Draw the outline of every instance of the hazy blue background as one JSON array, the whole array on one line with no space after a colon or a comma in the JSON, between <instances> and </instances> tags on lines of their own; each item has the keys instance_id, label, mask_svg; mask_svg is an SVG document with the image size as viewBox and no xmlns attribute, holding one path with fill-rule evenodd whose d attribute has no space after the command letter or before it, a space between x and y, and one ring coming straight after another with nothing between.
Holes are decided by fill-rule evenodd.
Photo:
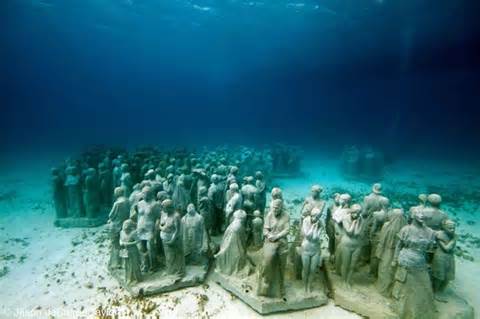
<instances>
[{"instance_id":1,"label":"hazy blue background","mask_svg":"<svg viewBox=\"0 0 480 319\"><path fill-rule=\"evenodd\" d=\"M445 156L461 151L472 154L479 148L480 64L480 1L448 0L367 1L363 0L285 1L83 0L3 0L0 5L0 37L1 131L0 142L5 149L51 147L97 143L135 144L142 143L176 144L237 142L248 143L284 141L339 150L346 143L369 143L383 147L391 143L389 150L399 154L421 150L435 154L446 149Z\"/></svg>"}]
</instances>

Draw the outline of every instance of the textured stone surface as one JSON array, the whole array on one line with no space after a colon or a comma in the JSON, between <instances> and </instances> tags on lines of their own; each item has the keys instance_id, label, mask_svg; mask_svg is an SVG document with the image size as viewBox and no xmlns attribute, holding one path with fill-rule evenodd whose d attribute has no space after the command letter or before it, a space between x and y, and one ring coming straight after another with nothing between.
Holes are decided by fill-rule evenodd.
<instances>
[{"instance_id":1,"label":"textured stone surface","mask_svg":"<svg viewBox=\"0 0 480 319\"><path fill-rule=\"evenodd\" d=\"M197 285L202 284L205 280L207 272L203 266L186 266L186 273L184 277L178 279L178 276L166 275L162 270L151 274L146 274L141 283L132 284L130 285L125 283L123 270L113 270L111 272L114 277L120 284L123 287L133 296L137 296L141 295L146 296L159 294Z\"/></svg>"},{"instance_id":2,"label":"textured stone surface","mask_svg":"<svg viewBox=\"0 0 480 319\"><path fill-rule=\"evenodd\" d=\"M398 315L394 312L394 301L384 297L377 292L372 277L369 277L366 273L361 271L354 274L353 283L352 287L347 287L339 276L338 277L330 268L328 271L328 279L331 290L331 296L337 306L356 313L362 316L374 319L399 319ZM450 290L447 303L443 303L435 301L435 304L439 319L474 319L474 310L468 303L456 295Z\"/></svg>"},{"instance_id":3,"label":"textured stone surface","mask_svg":"<svg viewBox=\"0 0 480 319\"><path fill-rule=\"evenodd\" d=\"M257 286L256 281L257 275L254 274L246 278L236 278L223 275L214 271L212 274L211 279L235 295L260 314L267 314L286 311L306 309L321 306L327 303L327 297L321 287L316 287L315 291L307 295L304 292L301 281L286 281L286 299L276 298L268 298L255 295Z\"/></svg>"}]
</instances>

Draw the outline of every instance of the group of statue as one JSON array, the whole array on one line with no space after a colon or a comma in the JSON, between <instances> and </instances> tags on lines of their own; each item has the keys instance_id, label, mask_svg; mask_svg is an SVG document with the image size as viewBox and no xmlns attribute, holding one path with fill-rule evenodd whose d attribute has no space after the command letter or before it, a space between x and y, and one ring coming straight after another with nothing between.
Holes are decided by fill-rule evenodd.
<instances>
[{"instance_id":1,"label":"group of statue","mask_svg":"<svg viewBox=\"0 0 480 319\"><path fill-rule=\"evenodd\" d=\"M385 159L383 153L370 147L360 148L356 146L350 146L345 148L341 156L341 163L340 168L345 177L351 178L378 179L382 177L384 173L385 163Z\"/></svg>"},{"instance_id":2,"label":"group of statue","mask_svg":"<svg viewBox=\"0 0 480 319\"><path fill-rule=\"evenodd\" d=\"M53 169L54 198L58 216L93 216L99 206L110 206L108 225L111 242L110 269L122 269L127 285L142 282L146 275L160 270L179 279L185 275L187 265L197 265L207 270L211 262L215 261L215 271L224 275L241 278L254 275L257 279L256 296L270 298L285 298L286 264L292 265L306 295L313 292L318 273L332 269L348 287L356 286L355 275L366 265L370 276L375 278L379 294L394 300L401 318L435 318L434 299L445 301L444 289L455 276L454 252L455 246L455 224L441 208L441 198L438 194L419 195L419 203L406 213L400 208L391 208L389 199L382 194L382 186L374 183L371 193L360 203L353 203L350 194L335 194L332 199L324 200L322 186L313 185L299 212L298 228L291 228L297 221L290 221L290 213L285 205L281 188L273 187L270 192L270 200L267 206L267 186L271 171L267 171L267 176L248 162L253 158L271 158L269 154L249 149L236 152L226 149L190 153L183 150L163 152L152 149L143 149L131 155L124 152L94 152L78 161L68 161L63 169ZM252 261L251 251L259 253L260 258Z\"/></svg>"}]
</instances>

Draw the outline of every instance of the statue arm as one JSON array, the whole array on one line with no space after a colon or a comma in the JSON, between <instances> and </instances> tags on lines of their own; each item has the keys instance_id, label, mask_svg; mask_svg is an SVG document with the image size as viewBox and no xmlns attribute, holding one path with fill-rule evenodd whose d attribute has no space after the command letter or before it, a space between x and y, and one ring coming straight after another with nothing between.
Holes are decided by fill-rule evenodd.
<instances>
[{"instance_id":1,"label":"statue arm","mask_svg":"<svg viewBox=\"0 0 480 319\"><path fill-rule=\"evenodd\" d=\"M451 253L455 247L456 243L455 237L448 242L444 242L444 241L440 239L439 238L437 242L443 251L447 253Z\"/></svg>"}]
</instances>

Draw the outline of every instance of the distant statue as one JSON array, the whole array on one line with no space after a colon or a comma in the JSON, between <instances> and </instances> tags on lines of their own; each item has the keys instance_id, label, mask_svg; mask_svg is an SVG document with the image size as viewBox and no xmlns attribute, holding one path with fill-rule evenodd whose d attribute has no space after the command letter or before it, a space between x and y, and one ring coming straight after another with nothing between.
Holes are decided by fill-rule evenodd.
<instances>
[{"instance_id":1,"label":"distant statue","mask_svg":"<svg viewBox=\"0 0 480 319\"><path fill-rule=\"evenodd\" d=\"M250 266L247 258L246 245L246 235L245 231L246 213L242 210L237 210L233 215L233 219L232 221L225 231L219 251L215 256L216 262L216 270L225 275L234 275L238 276L243 275L248 275Z\"/></svg>"},{"instance_id":2,"label":"distant statue","mask_svg":"<svg viewBox=\"0 0 480 319\"><path fill-rule=\"evenodd\" d=\"M266 184L263 173L261 171L257 171L255 174L255 185L257 189L256 204L256 208L263 214L265 212L266 202L267 189Z\"/></svg>"},{"instance_id":3,"label":"distant statue","mask_svg":"<svg viewBox=\"0 0 480 319\"><path fill-rule=\"evenodd\" d=\"M211 201L208 195L208 191L205 186L201 186L198 190L198 197L197 204L199 213L203 217L207 233L209 237L212 232L214 223L214 209Z\"/></svg>"},{"instance_id":4,"label":"distant statue","mask_svg":"<svg viewBox=\"0 0 480 319\"><path fill-rule=\"evenodd\" d=\"M420 194L418 197L419 203L420 204L416 206L412 206L409 211L409 215L408 217L410 223L413 219L414 214L419 210L422 210L426 208L427 201L428 195L426 194Z\"/></svg>"},{"instance_id":5,"label":"distant statue","mask_svg":"<svg viewBox=\"0 0 480 319\"><path fill-rule=\"evenodd\" d=\"M66 170L66 174L65 185L67 193L67 207L68 217L80 217L83 215L82 208L82 192L80 182L80 178L77 171L76 167L72 166L68 166Z\"/></svg>"},{"instance_id":6,"label":"distant statue","mask_svg":"<svg viewBox=\"0 0 480 319\"><path fill-rule=\"evenodd\" d=\"M311 292L313 280L315 273L318 269L321 262L321 242L325 232L324 226L320 218L322 213L321 208L316 207L311 210L310 214L303 219L303 222L301 227L302 237L303 238L300 251L301 251L302 267L302 278L304 285L305 292Z\"/></svg>"},{"instance_id":7,"label":"distant statue","mask_svg":"<svg viewBox=\"0 0 480 319\"><path fill-rule=\"evenodd\" d=\"M203 216L196 211L194 204L189 204L187 207L187 214L182 217L181 222L183 237L183 248L186 264L202 265L207 266L208 264L208 258L207 254L209 249L209 240Z\"/></svg>"},{"instance_id":8,"label":"distant statue","mask_svg":"<svg viewBox=\"0 0 480 319\"><path fill-rule=\"evenodd\" d=\"M334 211L336 211L339 207L339 203L340 195L339 193L335 193L333 197L333 202L328 206L325 220L326 228L326 233L329 240L328 243L328 250L332 259L333 260L335 253L335 224L336 224L332 217Z\"/></svg>"},{"instance_id":9,"label":"distant statue","mask_svg":"<svg viewBox=\"0 0 480 319\"><path fill-rule=\"evenodd\" d=\"M131 194L129 196L129 200L131 205L133 206L137 204L142 198L143 194L142 192L142 188L141 184L138 183L133 186Z\"/></svg>"},{"instance_id":10,"label":"distant statue","mask_svg":"<svg viewBox=\"0 0 480 319\"><path fill-rule=\"evenodd\" d=\"M99 189L98 179L96 172L94 168L90 168L86 170L86 174L84 182L83 198L86 215L86 217L91 218L95 218L99 212L100 208Z\"/></svg>"},{"instance_id":11,"label":"distant statue","mask_svg":"<svg viewBox=\"0 0 480 319\"><path fill-rule=\"evenodd\" d=\"M414 214L414 218L411 224L403 227L398 234L398 240L392 265L394 268L398 265L395 276L395 281L392 292L392 295L397 302L397 308L400 318L415 318L430 319L437 318L435 311L434 299L431 281L428 271L426 256L427 252L431 250L435 241L434 232L424 224L424 215L422 209Z\"/></svg>"},{"instance_id":12,"label":"distant statue","mask_svg":"<svg viewBox=\"0 0 480 319\"><path fill-rule=\"evenodd\" d=\"M225 219L226 225L229 225L234 212L237 210L242 209L242 195L240 194L238 184L234 183L230 185L229 189L231 192L231 197L227 203L225 210Z\"/></svg>"},{"instance_id":13,"label":"distant statue","mask_svg":"<svg viewBox=\"0 0 480 319\"><path fill-rule=\"evenodd\" d=\"M170 196L172 196L175 188L174 180L174 176L171 172L167 177L165 181L163 183L163 190L167 192Z\"/></svg>"},{"instance_id":14,"label":"distant statue","mask_svg":"<svg viewBox=\"0 0 480 319\"><path fill-rule=\"evenodd\" d=\"M326 203L325 201L321 199L321 194L323 190L321 186L319 185L313 185L311 188L310 196L306 198L302 206L301 213L301 217L302 219L306 216L310 215L311 211L316 208L320 210L320 213L322 213L325 207Z\"/></svg>"},{"instance_id":15,"label":"distant statue","mask_svg":"<svg viewBox=\"0 0 480 319\"><path fill-rule=\"evenodd\" d=\"M263 223L262 214L260 210L255 210L253 214L252 227L252 232L253 246L256 250L257 249L261 248L263 244Z\"/></svg>"},{"instance_id":16,"label":"distant statue","mask_svg":"<svg viewBox=\"0 0 480 319\"><path fill-rule=\"evenodd\" d=\"M351 195L344 193L346 194L341 194L338 198L338 206L332 213L332 219L334 223L335 233L335 260L337 257L337 249L344 231L343 220L349 215L351 210L350 207Z\"/></svg>"},{"instance_id":17,"label":"distant statue","mask_svg":"<svg viewBox=\"0 0 480 319\"><path fill-rule=\"evenodd\" d=\"M216 174L211 175L211 183L208 189L208 197L212 205L212 234L217 234L221 233L221 229L223 225L224 221L224 212L223 208L224 204L224 191L222 185L220 185L220 177Z\"/></svg>"},{"instance_id":18,"label":"distant statue","mask_svg":"<svg viewBox=\"0 0 480 319\"><path fill-rule=\"evenodd\" d=\"M140 264L141 264L139 252L137 247L138 241L137 233L135 229L135 223L129 219L128 219L123 222L122 229L120 233L120 237L119 242L121 249L120 256L124 259L125 277L125 283L130 284L140 282L142 279Z\"/></svg>"},{"instance_id":19,"label":"distant statue","mask_svg":"<svg viewBox=\"0 0 480 319\"><path fill-rule=\"evenodd\" d=\"M447 215L441 208L442 197L437 194L431 194L427 196L427 200L430 205L430 207L425 208L423 211L424 215L424 219L425 225L429 227L434 230L442 230L442 224L444 220L448 219Z\"/></svg>"},{"instance_id":20,"label":"distant statue","mask_svg":"<svg viewBox=\"0 0 480 319\"><path fill-rule=\"evenodd\" d=\"M264 225L264 232L263 259L259 271L259 278L258 295L270 297L283 297L285 293L284 279L286 262L288 251L288 244L287 237L290 225L289 216L283 206L283 202L280 198L272 201L270 210L265 218Z\"/></svg>"},{"instance_id":21,"label":"distant statue","mask_svg":"<svg viewBox=\"0 0 480 319\"><path fill-rule=\"evenodd\" d=\"M99 185L100 199L101 205L105 207L109 207L112 203L112 188L113 190L112 181L112 174L110 170L105 164L106 163L101 162L98 166L99 176Z\"/></svg>"},{"instance_id":22,"label":"distant statue","mask_svg":"<svg viewBox=\"0 0 480 319\"><path fill-rule=\"evenodd\" d=\"M183 216L186 212L187 205L191 202L190 192L187 189L184 182L185 181L185 177L186 176L182 175L178 177L176 186L172 196L172 200L174 205L174 208Z\"/></svg>"},{"instance_id":23,"label":"distant statue","mask_svg":"<svg viewBox=\"0 0 480 319\"><path fill-rule=\"evenodd\" d=\"M278 199L283 200L283 194L281 189L277 187L273 187L271 191L271 195L272 201Z\"/></svg>"},{"instance_id":24,"label":"distant statue","mask_svg":"<svg viewBox=\"0 0 480 319\"><path fill-rule=\"evenodd\" d=\"M181 222L179 214L175 212L175 209L172 200L168 199L162 202L162 210L160 220L158 225L165 255L166 273L168 275L175 275L181 278L185 273L185 259L183 250L181 226Z\"/></svg>"},{"instance_id":25,"label":"distant statue","mask_svg":"<svg viewBox=\"0 0 480 319\"><path fill-rule=\"evenodd\" d=\"M52 181L53 197L54 205L56 213L56 218L63 218L67 217L67 202L65 186L64 184L65 182L58 168L52 168L51 172L52 176Z\"/></svg>"},{"instance_id":26,"label":"distant statue","mask_svg":"<svg viewBox=\"0 0 480 319\"><path fill-rule=\"evenodd\" d=\"M124 188L120 187L117 187L114 192L114 195L116 199L111 210L109 214L109 218L107 223L109 230L111 242L111 247L109 265L110 269L117 268L121 266L119 254L120 250L119 241L120 232L122 228L124 221L128 219L130 211L130 207L129 200L124 196L125 194Z\"/></svg>"},{"instance_id":27,"label":"distant statue","mask_svg":"<svg viewBox=\"0 0 480 319\"><path fill-rule=\"evenodd\" d=\"M347 286L351 286L353 272L359 260L361 251L364 244L364 238L366 227L366 220L360 215L362 208L359 204L354 204L351 208L349 214L345 215L342 221L342 233L340 237L339 243L336 249L336 256L335 261L337 274L343 279Z\"/></svg>"},{"instance_id":28,"label":"distant statue","mask_svg":"<svg viewBox=\"0 0 480 319\"><path fill-rule=\"evenodd\" d=\"M379 261L378 270L378 277L376 285L379 292L386 297L390 297L394 281L395 268L392 267L392 263L398 239L398 232L408 223L402 209L393 209L389 215L387 220L382 227L379 233L378 242L375 253Z\"/></svg>"},{"instance_id":29,"label":"distant statue","mask_svg":"<svg viewBox=\"0 0 480 319\"><path fill-rule=\"evenodd\" d=\"M242 207L245 211L247 214L247 219L249 219L248 216L253 214L253 212L256 208L256 204L257 188L253 185L254 179L252 176L246 176L244 179L245 182L241 189L242 203Z\"/></svg>"},{"instance_id":30,"label":"distant statue","mask_svg":"<svg viewBox=\"0 0 480 319\"><path fill-rule=\"evenodd\" d=\"M120 180L121 186L125 188L125 196L129 196L130 195L132 191L133 183L132 177L129 171L129 165L125 163L121 165L121 173Z\"/></svg>"},{"instance_id":31,"label":"distant statue","mask_svg":"<svg viewBox=\"0 0 480 319\"><path fill-rule=\"evenodd\" d=\"M444 293L445 289L450 281L454 280L455 276L455 256L454 252L456 244L455 227L456 227L455 222L449 219L445 219L442 224L442 230L436 232L436 248L433 256L432 267L433 287L435 294L435 298L440 301L447 302Z\"/></svg>"}]
</instances>

